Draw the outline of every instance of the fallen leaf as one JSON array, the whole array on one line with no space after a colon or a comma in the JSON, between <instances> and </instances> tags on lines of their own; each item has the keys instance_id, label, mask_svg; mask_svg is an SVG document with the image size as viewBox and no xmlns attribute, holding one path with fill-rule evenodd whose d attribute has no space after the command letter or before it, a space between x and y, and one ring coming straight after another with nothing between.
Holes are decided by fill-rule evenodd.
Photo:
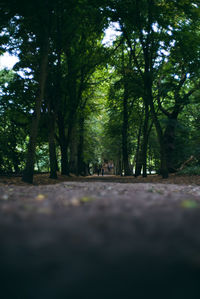
<instances>
[{"instance_id":1,"label":"fallen leaf","mask_svg":"<svg viewBox=\"0 0 200 299\"><path fill-rule=\"evenodd\" d=\"M86 203L90 201L94 200L94 199L90 197L85 196L81 198L80 201L82 203Z\"/></svg>"},{"instance_id":2,"label":"fallen leaf","mask_svg":"<svg viewBox=\"0 0 200 299\"><path fill-rule=\"evenodd\" d=\"M181 207L189 209L193 208L197 208L198 207L198 203L196 201L192 200L185 200L181 202Z\"/></svg>"}]
</instances>

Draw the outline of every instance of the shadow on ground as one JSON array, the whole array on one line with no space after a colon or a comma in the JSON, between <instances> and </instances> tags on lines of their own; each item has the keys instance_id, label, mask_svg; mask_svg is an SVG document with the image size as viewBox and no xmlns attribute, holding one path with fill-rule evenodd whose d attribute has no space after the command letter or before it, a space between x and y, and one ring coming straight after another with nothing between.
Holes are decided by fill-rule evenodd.
<instances>
[{"instance_id":1,"label":"shadow on ground","mask_svg":"<svg viewBox=\"0 0 200 299\"><path fill-rule=\"evenodd\" d=\"M136 184L127 184L134 178L128 178L121 183L121 178L105 177L93 177L76 181L72 178L50 185L14 185L7 182L0 185L0 270L1 298L24 299L101 298L105 299L120 298L165 298L169 299L200 298L200 236L199 232L200 222L200 187L196 185L178 185L146 183Z\"/></svg>"}]
</instances>

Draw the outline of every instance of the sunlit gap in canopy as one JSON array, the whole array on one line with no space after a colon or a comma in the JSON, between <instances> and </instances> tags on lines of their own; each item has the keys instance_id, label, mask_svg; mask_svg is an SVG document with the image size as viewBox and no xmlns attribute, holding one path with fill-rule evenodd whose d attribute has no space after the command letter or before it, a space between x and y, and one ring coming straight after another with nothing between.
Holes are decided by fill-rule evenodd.
<instances>
[{"instance_id":1,"label":"sunlit gap in canopy","mask_svg":"<svg viewBox=\"0 0 200 299\"><path fill-rule=\"evenodd\" d=\"M120 27L118 23L116 22L112 22L108 25L110 26L104 31L105 35L102 41L103 45L104 45L107 47L111 46L116 39L116 37L121 35ZM5 68L10 70L13 69L14 65L19 61L18 57L14 55L11 55L7 52L4 53L4 54L0 56L0 70L5 69ZM25 73L22 71L16 72L22 77L27 77L29 71L28 67L25 71Z\"/></svg>"},{"instance_id":2,"label":"sunlit gap in canopy","mask_svg":"<svg viewBox=\"0 0 200 299\"><path fill-rule=\"evenodd\" d=\"M0 57L0 70L1 70L5 69L12 70L14 66L19 60L17 56L13 55L11 55L7 52L6 52L1 56ZM21 76L23 78L27 78L32 79L33 77L31 73L32 72L30 68L24 68L23 70L17 71L17 74Z\"/></svg>"},{"instance_id":3,"label":"sunlit gap in canopy","mask_svg":"<svg viewBox=\"0 0 200 299\"><path fill-rule=\"evenodd\" d=\"M12 69L15 64L19 61L18 57L14 55L11 55L7 52L6 52L1 56L0 57L0 70L4 69L4 68L8 69Z\"/></svg>"},{"instance_id":4,"label":"sunlit gap in canopy","mask_svg":"<svg viewBox=\"0 0 200 299\"><path fill-rule=\"evenodd\" d=\"M121 35L122 32L121 32L120 28L119 23L115 22L111 22L109 25L109 27L104 31L105 35L102 42L103 44L104 45L108 47L111 46L116 39L116 37Z\"/></svg>"}]
</instances>

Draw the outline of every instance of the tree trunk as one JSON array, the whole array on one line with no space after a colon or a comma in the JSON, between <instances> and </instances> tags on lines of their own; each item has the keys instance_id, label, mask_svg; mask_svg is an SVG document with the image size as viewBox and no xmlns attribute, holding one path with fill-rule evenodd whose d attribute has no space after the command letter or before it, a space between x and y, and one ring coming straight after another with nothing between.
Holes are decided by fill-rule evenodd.
<instances>
[{"instance_id":1,"label":"tree trunk","mask_svg":"<svg viewBox=\"0 0 200 299\"><path fill-rule=\"evenodd\" d=\"M142 164L142 160L141 156L142 158L141 145L141 141L142 125L142 117L141 120L138 133L137 140L136 156L135 161L135 177L139 176L140 174L141 176Z\"/></svg>"},{"instance_id":2,"label":"tree trunk","mask_svg":"<svg viewBox=\"0 0 200 299\"><path fill-rule=\"evenodd\" d=\"M55 137L54 139L55 131L55 118L53 114L49 111L49 146L49 150L50 168L50 178L55 179L57 179L57 161L56 154Z\"/></svg>"},{"instance_id":3,"label":"tree trunk","mask_svg":"<svg viewBox=\"0 0 200 299\"><path fill-rule=\"evenodd\" d=\"M152 91L153 81L153 61L154 51L152 36L152 32L153 16L152 12L153 8L153 1L148 1L148 18L147 35L145 36L141 29L140 19L140 15L138 15L140 31L140 40L143 50L145 69L143 74L144 86L144 99L145 105L146 105L151 108L150 109L152 117L156 130L160 147L160 155L161 165L160 170L163 178L167 178L168 176L168 172L166 160L166 155L164 139L162 129L155 110ZM139 4L139 1L137 1L137 4Z\"/></svg>"},{"instance_id":4,"label":"tree trunk","mask_svg":"<svg viewBox=\"0 0 200 299\"><path fill-rule=\"evenodd\" d=\"M41 61L40 66L39 83L39 87L38 94L36 98L36 100L34 112L31 126L29 143L28 146L28 150L27 155L26 164L22 179L24 182L31 183L33 182L34 167L35 161L36 137L37 138L39 122L40 118L42 102L44 98L44 94L47 75L48 57L48 38L46 38L45 40L44 38L44 43L41 48Z\"/></svg>"},{"instance_id":5,"label":"tree trunk","mask_svg":"<svg viewBox=\"0 0 200 299\"><path fill-rule=\"evenodd\" d=\"M115 175L121 175L122 177L122 163L121 158L121 154L120 152L117 161L116 159L115 168Z\"/></svg>"},{"instance_id":6,"label":"tree trunk","mask_svg":"<svg viewBox=\"0 0 200 299\"><path fill-rule=\"evenodd\" d=\"M128 102L128 98L129 96L128 91L127 80L128 80L126 71L124 55L124 49L122 46L122 62L123 82L124 91L123 100L123 115L122 134L122 162L124 170L124 174L125 176L129 176L132 175L129 165L128 154L128 106L127 108ZM130 56L128 67L130 67L131 59L131 57Z\"/></svg>"},{"instance_id":7,"label":"tree trunk","mask_svg":"<svg viewBox=\"0 0 200 299\"><path fill-rule=\"evenodd\" d=\"M77 174L77 126L75 125L72 130L71 138L69 147L70 153L70 158L69 163L70 173L75 174Z\"/></svg>"},{"instance_id":8,"label":"tree trunk","mask_svg":"<svg viewBox=\"0 0 200 299\"><path fill-rule=\"evenodd\" d=\"M144 83L145 83L145 91L146 93L144 98L145 104L150 106L151 116L152 114L152 119L154 123L156 130L159 143L160 147L160 162L161 160L160 167L160 172L163 178L167 178L168 177L168 173L166 156L166 152L164 138L161 126L156 113L153 100L152 89L152 77L151 73L147 72L146 71Z\"/></svg>"},{"instance_id":9,"label":"tree trunk","mask_svg":"<svg viewBox=\"0 0 200 299\"><path fill-rule=\"evenodd\" d=\"M16 174L19 173L20 169L19 168L20 162L19 155L16 149L17 145L17 139L14 125L15 124L11 123L11 127L12 137L10 142L12 143L10 145L12 157L12 161L14 168L14 170Z\"/></svg>"},{"instance_id":10,"label":"tree trunk","mask_svg":"<svg viewBox=\"0 0 200 299\"><path fill-rule=\"evenodd\" d=\"M143 177L147 177L147 155L148 139L149 135L148 133L148 129L149 113L149 108L147 104L145 102L145 116L143 130L143 135L142 152L142 159L143 173Z\"/></svg>"},{"instance_id":11,"label":"tree trunk","mask_svg":"<svg viewBox=\"0 0 200 299\"><path fill-rule=\"evenodd\" d=\"M18 174L20 171L19 166L20 162L18 156L18 155L15 151L11 154L13 154L12 157L13 163L15 174Z\"/></svg>"},{"instance_id":12,"label":"tree trunk","mask_svg":"<svg viewBox=\"0 0 200 299\"><path fill-rule=\"evenodd\" d=\"M65 140L63 140L61 144L61 173L62 175L66 175L69 176L68 158L68 148Z\"/></svg>"},{"instance_id":13,"label":"tree trunk","mask_svg":"<svg viewBox=\"0 0 200 299\"><path fill-rule=\"evenodd\" d=\"M68 158L68 149L66 137L65 132L65 126L64 119L63 115L62 115L59 110L58 114L58 121L59 139L59 143L61 151L61 174L64 175L69 175Z\"/></svg>"},{"instance_id":14,"label":"tree trunk","mask_svg":"<svg viewBox=\"0 0 200 299\"><path fill-rule=\"evenodd\" d=\"M128 112L127 108L128 96L126 84L125 82L124 86L124 90L123 107L123 117L122 134L122 152L124 171L124 175L126 176L128 176L132 175L129 165L128 156L128 143L127 138L128 140Z\"/></svg>"},{"instance_id":15,"label":"tree trunk","mask_svg":"<svg viewBox=\"0 0 200 299\"><path fill-rule=\"evenodd\" d=\"M157 115L155 111L153 100L151 102L150 100L150 105L152 117L153 119L157 134L160 147L160 157L161 161L160 168L160 172L163 178L167 178L168 176L168 172L166 156L166 152L164 138L161 126L160 125Z\"/></svg>"},{"instance_id":16,"label":"tree trunk","mask_svg":"<svg viewBox=\"0 0 200 299\"><path fill-rule=\"evenodd\" d=\"M141 175L142 167L142 152L140 149L137 154L136 160L135 173L135 177L139 176Z\"/></svg>"},{"instance_id":17,"label":"tree trunk","mask_svg":"<svg viewBox=\"0 0 200 299\"><path fill-rule=\"evenodd\" d=\"M172 173L176 172L176 166L174 165L174 161L175 137L175 133L177 122L177 118L168 118L168 123L164 133L164 137L166 152L167 167L169 172Z\"/></svg>"},{"instance_id":18,"label":"tree trunk","mask_svg":"<svg viewBox=\"0 0 200 299\"><path fill-rule=\"evenodd\" d=\"M78 175L85 175L85 166L83 154L84 135L84 117L80 117L79 124L79 139L78 150L78 154L77 158L78 156L77 167Z\"/></svg>"}]
</instances>

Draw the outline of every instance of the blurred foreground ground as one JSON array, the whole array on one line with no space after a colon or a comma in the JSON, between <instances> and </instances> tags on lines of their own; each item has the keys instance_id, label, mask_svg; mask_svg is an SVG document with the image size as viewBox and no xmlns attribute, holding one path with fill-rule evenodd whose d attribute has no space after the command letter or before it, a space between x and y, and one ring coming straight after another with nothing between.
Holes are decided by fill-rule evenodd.
<instances>
[{"instance_id":1,"label":"blurred foreground ground","mask_svg":"<svg viewBox=\"0 0 200 299\"><path fill-rule=\"evenodd\" d=\"M157 176L151 176L146 179L125 178L108 176L102 177L75 178L59 177L59 182L49 180L47 175L40 175L35 178L34 185L23 184L19 178L0 177L0 286L1 298L23 299L102 298L177 298L200 298L200 177L184 177L172 176L167 180L163 180Z\"/></svg>"}]
</instances>

